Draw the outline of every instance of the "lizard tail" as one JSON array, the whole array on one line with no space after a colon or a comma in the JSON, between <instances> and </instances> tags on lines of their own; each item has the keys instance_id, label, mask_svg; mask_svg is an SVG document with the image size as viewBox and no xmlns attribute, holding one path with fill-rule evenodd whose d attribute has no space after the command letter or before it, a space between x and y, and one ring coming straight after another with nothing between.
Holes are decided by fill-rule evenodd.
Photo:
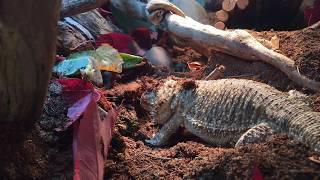
<instances>
[{"instance_id":1,"label":"lizard tail","mask_svg":"<svg viewBox=\"0 0 320 180\"><path fill-rule=\"evenodd\" d=\"M304 112L298 115L291 120L290 120L288 125L289 129L289 134L292 135L300 141L305 143L311 147L314 151L320 152L320 112L315 112L307 111L309 112Z\"/></svg>"}]
</instances>

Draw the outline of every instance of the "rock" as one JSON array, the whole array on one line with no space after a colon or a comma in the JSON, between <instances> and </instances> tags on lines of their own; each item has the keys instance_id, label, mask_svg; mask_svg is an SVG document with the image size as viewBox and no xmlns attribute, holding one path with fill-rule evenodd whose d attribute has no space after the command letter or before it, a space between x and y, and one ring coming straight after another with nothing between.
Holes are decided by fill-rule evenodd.
<instances>
[{"instance_id":1,"label":"rock","mask_svg":"<svg viewBox=\"0 0 320 180\"><path fill-rule=\"evenodd\" d=\"M166 67L171 70L173 67L172 60L167 51L163 48L158 46L155 46L153 47L145 53L144 58L146 58L153 66L162 67Z\"/></svg>"}]
</instances>

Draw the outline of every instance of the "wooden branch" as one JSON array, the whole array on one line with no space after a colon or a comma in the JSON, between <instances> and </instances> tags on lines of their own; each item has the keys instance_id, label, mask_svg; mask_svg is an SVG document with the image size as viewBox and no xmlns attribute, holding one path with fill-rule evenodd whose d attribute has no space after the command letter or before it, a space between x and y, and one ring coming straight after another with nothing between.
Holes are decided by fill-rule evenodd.
<instances>
[{"instance_id":1,"label":"wooden branch","mask_svg":"<svg viewBox=\"0 0 320 180\"><path fill-rule=\"evenodd\" d=\"M220 30L224 30L226 27L224 22L219 21L215 23L214 26L216 28Z\"/></svg>"},{"instance_id":2,"label":"wooden branch","mask_svg":"<svg viewBox=\"0 0 320 180\"><path fill-rule=\"evenodd\" d=\"M246 9L246 8L249 4L249 0L237 0L237 4L236 2L238 8L242 10Z\"/></svg>"},{"instance_id":3,"label":"wooden branch","mask_svg":"<svg viewBox=\"0 0 320 180\"><path fill-rule=\"evenodd\" d=\"M315 29L320 29L320 21L318 21L318 22L302 30Z\"/></svg>"},{"instance_id":4,"label":"wooden branch","mask_svg":"<svg viewBox=\"0 0 320 180\"><path fill-rule=\"evenodd\" d=\"M222 9L229 12L233 10L236 6L237 0L224 0L222 3Z\"/></svg>"},{"instance_id":5,"label":"wooden branch","mask_svg":"<svg viewBox=\"0 0 320 180\"><path fill-rule=\"evenodd\" d=\"M167 31L182 39L195 42L203 48L210 48L213 50L222 52L230 55L239 57L245 60L258 61L262 61L266 63L270 64L274 66L285 73L289 78L295 82L300 85L316 91L320 91L320 83L310 79L300 74L294 64L294 61L287 57L269 49L265 47L247 32L243 30L225 31L219 30L211 26L201 24L189 18L184 18L174 14L167 14L165 19L162 24Z\"/></svg>"},{"instance_id":6,"label":"wooden branch","mask_svg":"<svg viewBox=\"0 0 320 180\"><path fill-rule=\"evenodd\" d=\"M74 15L89 11L96 8L101 6L104 3L108 2L110 0L62 0L60 13L61 17L71 16Z\"/></svg>"},{"instance_id":7,"label":"wooden branch","mask_svg":"<svg viewBox=\"0 0 320 180\"><path fill-rule=\"evenodd\" d=\"M204 78L204 80L216 80L222 78L224 73L226 69L225 66L221 65L217 67L209 74L209 75Z\"/></svg>"},{"instance_id":8,"label":"wooden branch","mask_svg":"<svg viewBox=\"0 0 320 180\"><path fill-rule=\"evenodd\" d=\"M294 61L287 57L265 47L246 31L242 30L224 31L217 29L209 25L205 25L195 21L188 17L182 17L178 15L169 13L164 14L165 10L160 9L153 11L149 11L149 3L146 7L149 12L149 19L154 19L158 18L159 20L154 22L161 22L160 27L164 30L184 41L189 43L193 48L203 50L204 54L210 57L209 49L217 51L251 61L261 61L272 65L286 74L293 81L302 86L315 91L320 91L320 83L310 79L300 74L294 64ZM153 15L165 14L166 17L156 17ZM126 0L130 2L134 0ZM156 9L156 6L151 8ZM164 11L161 13L158 11Z\"/></svg>"},{"instance_id":9,"label":"wooden branch","mask_svg":"<svg viewBox=\"0 0 320 180\"><path fill-rule=\"evenodd\" d=\"M20 127L30 128L35 120L38 118L41 113L49 79L51 75L52 68L55 57L57 28L57 24L60 4L59 0L21 0L17 1L7 0L2 0L1 5L0 30L0 45L1 49L0 54L0 123L9 122L7 123L17 122ZM2 128L5 125L1 124Z\"/></svg>"},{"instance_id":10,"label":"wooden branch","mask_svg":"<svg viewBox=\"0 0 320 180\"><path fill-rule=\"evenodd\" d=\"M97 10L93 10L87 12L72 16L72 20L73 19L84 27L95 37L100 35L109 33L111 32L120 31L117 27L113 25L111 21L107 21Z\"/></svg>"},{"instance_id":11,"label":"wooden branch","mask_svg":"<svg viewBox=\"0 0 320 180\"><path fill-rule=\"evenodd\" d=\"M39 176L24 170L19 166L26 160L31 163L29 168L38 168L38 157L42 157L42 146L36 146L43 142L34 135L37 131L34 125L41 114L45 98L54 60L55 61L57 25L60 4L60 0L20 0L16 1L8 0L1 0L0 5L0 76L0 141L2 145L0 149L0 176L5 179L20 179L41 178ZM32 143L32 148L36 148L38 151L29 151L31 146L26 145L26 140L31 141L35 136L37 143ZM40 154L34 156L35 152ZM45 172L41 170L38 172Z\"/></svg>"},{"instance_id":12,"label":"wooden branch","mask_svg":"<svg viewBox=\"0 0 320 180\"><path fill-rule=\"evenodd\" d=\"M217 20L223 22L227 22L229 17L228 12L224 10L221 10L216 12L216 16Z\"/></svg>"}]
</instances>

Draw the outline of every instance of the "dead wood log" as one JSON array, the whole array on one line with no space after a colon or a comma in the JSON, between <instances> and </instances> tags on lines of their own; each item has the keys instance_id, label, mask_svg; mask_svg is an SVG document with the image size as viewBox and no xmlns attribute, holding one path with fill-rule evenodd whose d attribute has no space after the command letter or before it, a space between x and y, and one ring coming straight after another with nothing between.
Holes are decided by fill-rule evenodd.
<instances>
[{"instance_id":1,"label":"dead wood log","mask_svg":"<svg viewBox=\"0 0 320 180\"><path fill-rule=\"evenodd\" d=\"M17 1L7 0L1 0L0 5L0 89L0 140L2 145L0 149L0 176L4 179L31 179L30 172L26 172L21 168L21 164L28 162L35 163L39 160L31 161L34 156L26 156L37 151L28 149L29 153L21 150L27 146L21 143L28 136L25 134L34 130L32 127L42 111L43 105L52 68L55 57L56 44L57 24L59 12L60 0L21 0ZM15 155L22 152L18 157ZM36 147L32 146L32 149Z\"/></svg>"},{"instance_id":2,"label":"dead wood log","mask_svg":"<svg viewBox=\"0 0 320 180\"><path fill-rule=\"evenodd\" d=\"M217 20L224 22L228 22L227 21L229 17L229 16L228 12L224 10L221 10L216 12L216 16Z\"/></svg>"},{"instance_id":3,"label":"dead wood log","mask_svg":"<svg viewBox=\"0 0 320 180\"><path fill-rule=\"evenodd\" d=\"M285 73L289 78L295 82L300 85L316 91L320 91L320 83L310 79L300 74L295 65L294 66L294 61L287 57L265 47L247 32L243 30L225 31L219 30L211 26L201 24L189 18L180 17L180 16L172 14L167 14L162 24L167 31L182 39L190 41L197 42L198 47L200 44L203 48L207 48L234 56L240 57L245 60L256 61L262 61L266 63L270 64L274 66Z\"/></svg>"},{"instance_id":4,"label":"dead wood log","mask_svg":"<svg viewBox=\"0 0 320 180\"><path fill-rule=\"evenodd\" d=\"M120 32L122 31L112 23L110 19L102 17L99 12L95 8L95 10L90 11L69 17L65 17L58 22L58 49L70 53L75 51L79 51L87 49L91 49L94 48L93 44L96 37L100 35L105 34L112 32Z\"/></svg>"},{"instance_id":5,"label":"dead wood log","mask_svg":"<svg viewBox=\"0 0 320 180\"><path fill-rule=\"evenodd\" d=\"M96 10L92 10L87 12L75 15L71 17L73 19L80 24L85 28L95 37L100 35L105 34L112 32L120 32L120 29L117 28L111 21L112 20L107 20L106 18L102 17L100 13Z\"/></svg>"},{"instance_id":6,"label":"dead wood log","mask_svg":"<svg viewBox=\"0 0 320 180\"><path fill-rule=\"evenodd\" d=\"M242 10L246 9L246 8L249 4L249 0L238 0L237 3L236 2L238 8Z\"/></svg>"},{"instance_id":7,"label":"dead wood log","mask_svg":"<svg viewBox=\"0 0 320 180\"><path fill-rule=\"evenodd\" d=\"M214 26L216 28L222 30L224 30L226 27L224 22L219 21L215 23Z\"/></svg>"},{"instance_id":8,"label":"dead wood log","mask_svg":"<svg viewBox=\"0 0 320 180\"><path fill-rule=\"evenodd\" d=\"M77 29L64 21L59 21L58 24L58 28L57 45L58 51L61 50L70 53L74 51L86 50L91 48L93 47L92 42Z\"/></svg>"},{"instance_id":9,"label":"dead wood log","mask_svg":"<svg viewBox=\"0 0 320 180\"><path fill-rule=\"evenodd\" d=\"M232 11L236 6L237 0L224 0L222 3L222 9L229 12L230 11Z\"/></svg>"},{"instance_id":10,"label":"dead wood log","mask_svg":"<svg viewBox=\"0 0 320 180\"><path fill-rule=\"evenodd\" d=\"M110 0L62 0L61 9L60 13L61 17L71 16L74 15L89 11L96 8L101 6L104 3L108 2Z\"/></svg>"},{"instance_id":11,"label":"dead wood log","mask_svg":"<svg viewBox=\"0 0 320 180\"><path fill-rule=\"evenodd\" d=\"M55 56L58 13L59 4L58 0L41 0L43 1L27 0L14 1L8 0L3 0L0 9L1 13L0 20L0 45L1 49L0 54L0 119L3 122L20 121L26 123L34 121L40 114L49 78L51 74L51 70Z\"/></svg>"},{"instance_id":12,"label":"dead wood log","mask_svg":"<svg viewBox=\"0 0 320 180\"><path fill-rule=\"evenodd\" d=\"M319 29L320 27L320 21L316 22L318 23L313 24L313 25L306 28L303 30L312 29Z\"/></svg>"},{"instance_id":13,"label":"dead wood log","mask_svg":"<svg viewBox=\"0 0 320 180\"><path fill-rule=\"evenodd\" d=\"M154 23L161 22L160 27L171 34L185 41L189 41L197 49L207 49L220 52L241 58L242 59L252 61L261 61L272 65L283 72L293 81L302 86L315 91L320 91L320 83L301 75L294 64L294 61L287 57L265 47L246 31L242 30L224 31L217 29L209 25L204 25L188 17L182 17L178 15L170 13L165 13L168 11L164 9L158 9L155 7L150 7L152 0L146 7L149 14L149 18ZM162 2L166 3L168 2L164 1ZM154 9L151 12L150 9Z\"/></svg>"}]
</instances>

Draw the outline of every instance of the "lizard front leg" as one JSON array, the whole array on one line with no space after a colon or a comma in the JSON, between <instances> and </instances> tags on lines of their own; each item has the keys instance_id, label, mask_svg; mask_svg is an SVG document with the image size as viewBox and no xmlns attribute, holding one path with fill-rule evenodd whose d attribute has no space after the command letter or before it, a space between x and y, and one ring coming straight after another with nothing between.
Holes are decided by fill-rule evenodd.
<instances>
[{"instance_id":1,"label":"lizard front leg","mask_svg":"<svg viewBox=\"0 0 320 180\"><path fill-rule=\"evenodd\" d=\"M159 132L152 138L148 140L145 140L145 142L151 146L161 146L165 145L168 141L171 135L177 131L179 127L183 122L183 118L181 113L178 111L174 113L174 114L167 123L165 123Z\"/></svg>"}]
</instances>

